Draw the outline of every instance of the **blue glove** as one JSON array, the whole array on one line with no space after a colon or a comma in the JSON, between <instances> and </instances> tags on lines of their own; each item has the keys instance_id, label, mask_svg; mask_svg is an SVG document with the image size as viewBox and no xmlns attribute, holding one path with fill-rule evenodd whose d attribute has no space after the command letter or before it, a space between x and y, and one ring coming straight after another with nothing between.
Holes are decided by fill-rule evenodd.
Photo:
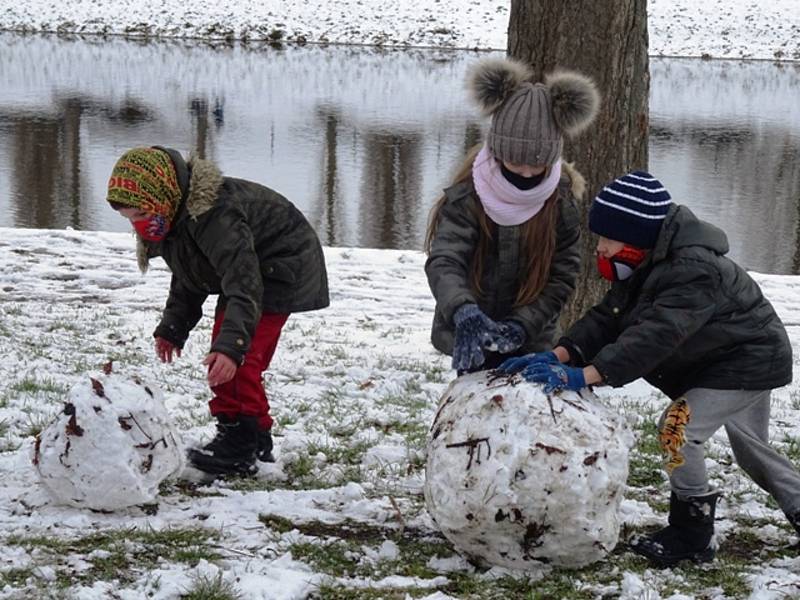
<instances>
[{"instance_id":1,"label":"blue glove","mask_svg":"<svg viewBox=\"0 0 800 600\"><path fill-rule=\"evenodd\" d=\"M573 391L578 391L586 387L585 379L582 368L569 367L561 364L549 364L540 362L531 364L522 371L522 375L525 380L531 382L544 383L544 392L549 394L555 392L565 389Z\"/></svg>"},{"instance_id":2,"label":"blue glove","mask_svg":"<svg viewBox=\"0 0 800 600\"><path fill-rule=\"evenodd\" d=\"M529 366L535 363L554 364L561 364L553 351L541 352L528 354L520 357L513 357L506 360L497 367L497 370L507 374L513 374L521 371L525 369Z\"/></svg>"},{"instance_id":3,"label":"blue glove","mask_svg":"<svg viewBox=\"0 0 800 600\"><path fill-rule=\"evenodd\" d=\"M485 359L484 350L492 345L494 337L501 333L498 324L483 313L476 304L464 304L454 314L453 319L455 326L455 337L452 361L453 368L460 372L472 370L483 364Z\"/></svg>"},{"instance_id":4,"label":"blue glove","mask_svg":"<svg viewBox=\"0 0 800 600\"><path fill-rule=\"evenodd\" d=\"M524 328L518 322L509 320L497 322L501 333L493 337L491 350L503 354L507 354L520 348L526 340L527 336Z\"/></svg>"}]
</instances>

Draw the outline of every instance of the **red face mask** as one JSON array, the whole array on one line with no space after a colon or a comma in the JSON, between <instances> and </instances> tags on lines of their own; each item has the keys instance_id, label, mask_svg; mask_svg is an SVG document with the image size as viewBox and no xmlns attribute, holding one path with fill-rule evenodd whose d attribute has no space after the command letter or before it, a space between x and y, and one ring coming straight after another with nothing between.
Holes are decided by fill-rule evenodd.
<instances>
[{"instance_id":1,"label":"red face mask","mask_svg":"<svg viewBox=\"0 0 800 600\"><path fill-rule=\"evenodd\" d=\"M646 256L646 251L626 244L618 253L609 258L604 257L598 253L597 258L597 266L601 276L610 281L621 281L630 277L636 267L640 265L644 260Z\"/></svg>"},{"instance_id":2,"label":"red face mask","mask_svg":"<svg viewBox=\"0 0 800 600\"><path fill-rule=\"evenodd\" d=\"M133 222L133 226L141 238L147 241L158 242L163 240L170 228L170 222L164 217L160 215L152 215L149 218Z\"/></svg>"}]
</instances>

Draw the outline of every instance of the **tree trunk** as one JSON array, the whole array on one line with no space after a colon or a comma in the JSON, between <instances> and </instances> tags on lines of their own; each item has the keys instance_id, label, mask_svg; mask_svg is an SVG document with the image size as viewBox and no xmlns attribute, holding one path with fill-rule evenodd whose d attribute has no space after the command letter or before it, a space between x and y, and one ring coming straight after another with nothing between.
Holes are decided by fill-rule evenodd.
<instances>
[{"instance_id":1,"label":"tree trunk","mask_svg":"<svg viewBox=\"0 0 800 600\"><path fill-rule=\"evenodd\" d=\"M562 314L562 325L567 327L598 301L607 288L595 269L595 238L587 228L589 204L603 184L631 170L647 168L649 74L646 0L512 0L508 36L508 55L531 65L538 79L558 66L578 70L594 78L602 97L600 112L594 124L573 140L565 139L564 159L573 162L587 180L586 193L579 206L582 214L582 266L575 293Z\"/></svg>"}]
</instances>

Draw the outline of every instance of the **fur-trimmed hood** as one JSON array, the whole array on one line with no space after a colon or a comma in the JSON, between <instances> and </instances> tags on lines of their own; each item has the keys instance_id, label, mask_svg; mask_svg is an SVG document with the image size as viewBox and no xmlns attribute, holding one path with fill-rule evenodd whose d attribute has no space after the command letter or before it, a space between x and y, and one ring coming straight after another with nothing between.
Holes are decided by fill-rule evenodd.
<instances>
[{"instance_id":1,"label":"fur-trimmed hood","mask_svg":"<svg viewBox=\"0 0 800 600\"><path fill-rule=\"evenodd\" d=\"M172 223L173 229L180 220L188 217L195 220L213 207L218 198L219 189L223 182L223 177L219 168L211 161L200 158L192 154L187 162L177 151L167 148L162 148L171 158L175 166L182 193L181 205ZM136 234L137 242L137 262L141 272L145 274L149 265L149 258L158 255L157 248L158 244L146 242Z\"/></svg>"},{"instance_id":2,"label":"fur-trimmed hood","mask_svg":"<svg viewBox=\"0 0 800 600\"><path fill-rule=\"evenodd\" d=\"M169 295L159 324L154 334L182 348L190 332L201 318L206 297L217 296L216 314L225 313L221 328L211 347L211 352L222 352L240 365L247 352L258 322L263 312L283 314L320 309L328 305L329 301L324 255L317 235L302 213L287 198L262 184L233 177L223 177L214 163L194 157L186 162L175 152L173 158L184 195L171 229L161 243L144 243L143 266L149 257L161 256L171 272Z\"/></svg>"},{"instance_id":3,"label":"fur-trimmed hood","mask_svg":"<svg viewBox=\"0 0 800 600\"><path fill-rule=\"evenodd\" d=\"M187 164L190 174L189 187L184 203L186 207L186 212L190 218L195 219L212 208L217 199L220 186L224 180L219 168L212 161L201 159L195 156L191 156Z\"/></svg>"}]
</instances>

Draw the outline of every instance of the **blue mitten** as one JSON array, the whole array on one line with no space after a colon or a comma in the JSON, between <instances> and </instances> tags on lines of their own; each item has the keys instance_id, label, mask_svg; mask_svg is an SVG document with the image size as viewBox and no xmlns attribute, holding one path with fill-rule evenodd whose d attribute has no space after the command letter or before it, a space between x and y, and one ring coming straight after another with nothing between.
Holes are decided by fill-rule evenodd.
<instances>
[{"instance_id":1,"label":"blue mitten","mask_svg":"<svg viewBox=\"0 0 800 600\"><path fill-rule=\"evenodd\" d=\"M485 360L484 349L491 345L495 336L500 334L500 328L494 321L484 314L476 304L464 304L454 314L453 319L455 326L455 335L452 365L458 372L467 371L479 367Z\"/></svg>"},{"instance_id":2,"label":"blue mitten","mask_svg":"<svg viewBox=\"0 0 800 600\"><path fill-rule=\"evenodd\" d=\"M522 371L534 363L555 364L559 364L559 360L553 351L533 353L518 357L513 357L506 360L497 367L497 370L507 374L513 374Z\"/></svg>"},{"instance_id":3,"label":"blue mitten","mask_svg":"<svg viewBox=\"0 0 800 600\"><path fill-rule=\"evenodd\" d=\"M493 337L491 349L492 350L502 354L507 354L520 348L526 340L527 335L524 328L518 322L509 320L497 322L501 333Z\"/></svg>"},{"instance_id":4,"label":"blue mitten","mask_svg":"<svg viewBox=\"0 0 800 600\"><path fill-rule=\"evenodd\" d=\"M552 393L565 389L573 391L578 391L586 386L582 368L569 367L561 364L549 364L540 362L532 364L523 370L522 375L525 381L543 383L545 393Z\"/></svg>"}]
</instances>

